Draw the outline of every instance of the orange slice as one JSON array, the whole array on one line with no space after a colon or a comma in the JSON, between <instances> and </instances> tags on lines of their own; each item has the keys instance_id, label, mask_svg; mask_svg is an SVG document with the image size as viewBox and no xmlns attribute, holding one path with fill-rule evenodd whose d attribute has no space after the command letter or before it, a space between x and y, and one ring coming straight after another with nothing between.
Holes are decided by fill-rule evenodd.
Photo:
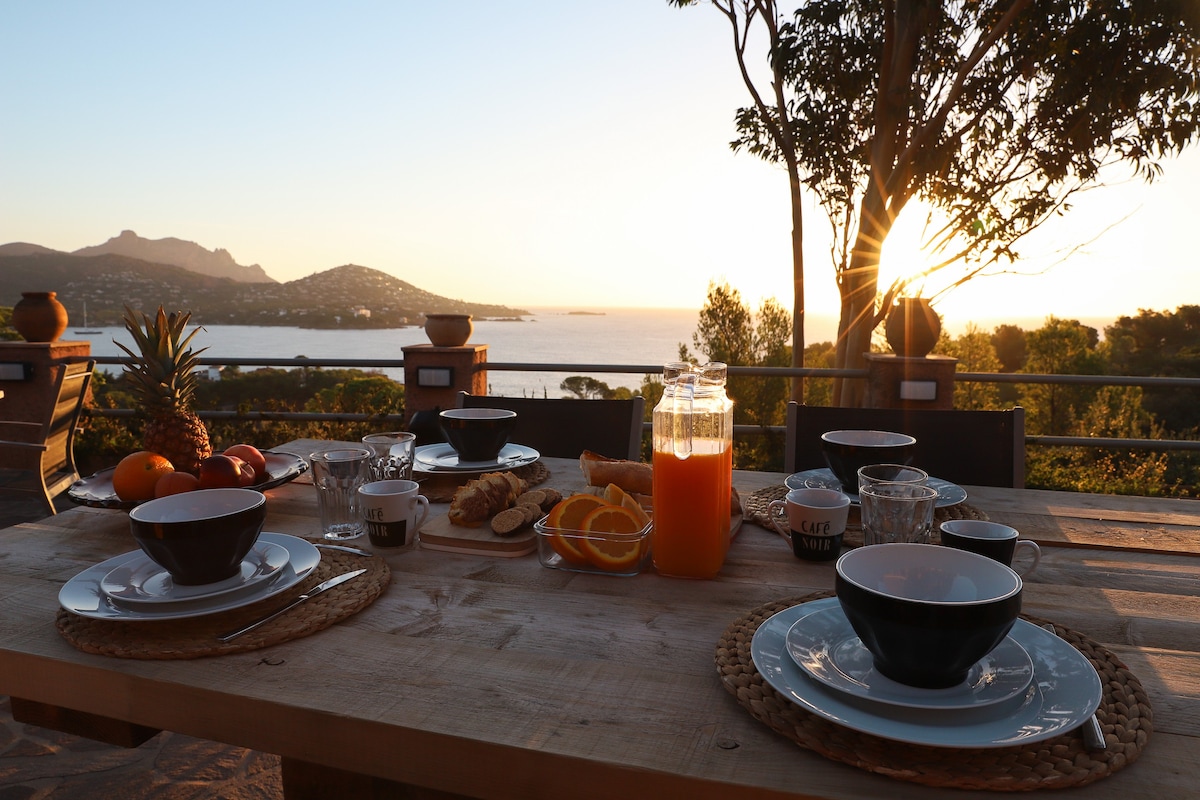
<instances>
[{"instance_id":1,"label":"orange slice","mask_svg":"<svg viewBox=\"0 0 1200 800\"><path fill-rule=\"evenodd\" d=\"M601 506L605 505L605 500L594 495L583 493L568 496L555 505L548 514L547 527L575 530L582 530L582 524L585 517L592 511Z\"/></svg>"},{"instance_id":2,"label":"orange slice","mask_svg":"<svg viewBox=\"0 0 1200 800\"><path fill-rule=\"evenodd\" d=\"M590 534L580 542L584 554L591 563L598 568L609 571L624 571L636 565L644 552L642 539L631 535L640 531L643 526L634 512L624 506L606 505L592 511L583 521L583 529Z\"/></svg>"},{"instance_id":3,"label":"orange slice","mask_svg":"<svg viewBox=\"0 0 1200 800\"><path fill-rule=\"evenodd\" d=\"M588 513L605 505L603 498L588 494L575 494L564 499L554 506L549 513L546 522L551 547L565 560L574 564L586 564L590 561L580 548L579 543L583 538L574 532L582 530L582 524Z\"/></svg>"},{"instance_id":4,"label":"orange slice","mask_svg":"<svg viewBox=\"0 0 1200 800\"><path fill-rule=\"evenodd\" d=\"M604 497L609 504L626 508L633 512L640 523L639 530L650 522L650 518L637 500L615 484L611 483L604 489Z\"/></svg>"}]
</instances>

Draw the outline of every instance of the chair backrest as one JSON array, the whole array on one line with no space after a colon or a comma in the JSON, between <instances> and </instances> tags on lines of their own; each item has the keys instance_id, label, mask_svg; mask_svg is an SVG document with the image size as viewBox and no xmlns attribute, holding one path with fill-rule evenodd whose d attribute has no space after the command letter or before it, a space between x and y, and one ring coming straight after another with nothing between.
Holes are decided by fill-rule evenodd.
<instances>
[{"instance_id":1,"label":"chair backrest","mask_svg":"<svg viewBox=\"0 0 1200 800\"><path fill-rule=\"evenodd\" d=\"M46 420L43 430L43 440L47 448L42 460L43 474L48 476L56 472L75 472L73 453L73 438L96 361L89 361L65 365L58 376L57 399Z\"/></svg>"},{"instance_id":2,"label":"chair backrest","mask_svg":"<svg viewBox=\"0 0 1200 800\"><path fill-rule=\"evenodd\" d=\"M882 409L811 406L790 402L787 411L786 469L790 473L826 466L821 447L821 434L831 430L851 429L884 430L909 434L917 439L913 464L933 476L959 484L1023 488L1025 472L1025 438L1024 409L1019 406L1004 411Z\"/></svg>"},{"instance_id":3,"label":"chair backrest","mask_svg":"<svg viewBox=\"0 0 1200 800\"><path fill-rule=\"evenodd\" d=\"M481 395L477 396L462 392L459 396L459 407L487 407L508 409L517 412L518 418L510 438L511 442L532 447L544 456L569 458L577 457L586 449L611 458L640 460L644 410L644 400L640 395L627 400L595 400L520 398Z\"/></svg>"}]
</instances>

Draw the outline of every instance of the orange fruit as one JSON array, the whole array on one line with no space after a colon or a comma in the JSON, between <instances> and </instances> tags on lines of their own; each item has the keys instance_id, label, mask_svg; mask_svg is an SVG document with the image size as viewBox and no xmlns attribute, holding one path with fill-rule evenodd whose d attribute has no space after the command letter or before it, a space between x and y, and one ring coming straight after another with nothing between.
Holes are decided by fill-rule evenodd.
<instances>
[{"instance_id":1,"label":"orange fruit","mask_svg":"<svg viewBox=\"0 0 1200 800\"><path fill-rule=\"evenodd\" d=\"M583 521L583 527L590 535L581 540L582 550L588 561L598 568L610 571L623 571L637 564L643 553L643 541L634 535L644 527L635 512L623 506L606 505L591 511Z\"/></svg>"},{"instance_id":2,"label":"orange fruit","mask_svg":"<svg viewBox=\"0 0 1200 800\"><path fill-rule=\"evenodd\" d=\"M155 498L194 490L199 488L199 482L197 477L189 473L178 471L174 471L162 475L155 484Z\"/></svg>"},{"instance_id":3,"label":"orange fruit","mask_svg":"<svg viewBox=\"0 0 1200 800\"><path fill-rule=\"evenodd\" d=\"M615 484L611 483L604 489L604 497L609 504L627 508L636 515L640 523L639 530L651 521L649 516L638 501Z\"/></svg>"},{"instance_id":4,"label":"orange fruit","mask_svg":"<svg viewBox=\"0 0 1200 800\"><path fill-rule=\"evenodd\" d=\"M585 517L592 511L606 504L604 499L597 496L585 493L578 493L566 497L554 506L548 514L547 523L549 527L573 530L582 530L582 524Z\"/></svg>"},{"instance_id":5,"label":"orange fruit","mask_svg":"<svg viewBox=\"0 0 1200 800\"><path fill-rule=\"evenodd\" d=\"M553 549L566 561L576 564L585 564L590 561L580 548L579 543L583 539L573 532L582 530L583 521L589 512L605 505L603 498L584 493L578 493L565 498L554 506L547 516L546 525L550 533L549 541Z\"/></svg>"},{"instance_id":6,"label":"orange fruit","mask_svg":"<svg viewBox=\"0 0 1200 800\"><path fill-rule=\"evenodd\" d=\"M634 512L622 506L606 504L588 513L582 523L582 530L591 533L631 534L640 531L643 526Z\"/></svg>"},{"instance_id":7,"label":"orange fruit","mask_svg":"<svg viewBox=\"0 0 1200 800\"><path fill-rule=\"evenodd\" d=\"M148 451L137 451L123 458L115 468L112 474L112 485L119 499L128 502L138 502L153 499L157 482L164 475L174 471L173 464L162 456Z\"/></svg>"}]
</instances>

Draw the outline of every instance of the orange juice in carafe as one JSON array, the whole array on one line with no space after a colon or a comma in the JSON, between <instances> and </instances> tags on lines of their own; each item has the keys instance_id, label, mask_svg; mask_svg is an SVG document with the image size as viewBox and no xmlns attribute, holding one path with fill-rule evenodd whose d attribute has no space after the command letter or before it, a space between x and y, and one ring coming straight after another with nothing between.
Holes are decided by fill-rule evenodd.
<instances>
[{"instance_id":1,"label":"orange juice in carafe","mask_svg":"<svg viewBox=\"0 0 1200 800\"><path fill-rule=\"evenodd\" d=\"M653 562L658 573L672 577L713 578L720 572L729 543L733 421L732 404L725 391L726 365L715 362L702 367L680 362L664 366L664 393L653 414L653 487L654 529Z\"/></svg>"}]
</instances>

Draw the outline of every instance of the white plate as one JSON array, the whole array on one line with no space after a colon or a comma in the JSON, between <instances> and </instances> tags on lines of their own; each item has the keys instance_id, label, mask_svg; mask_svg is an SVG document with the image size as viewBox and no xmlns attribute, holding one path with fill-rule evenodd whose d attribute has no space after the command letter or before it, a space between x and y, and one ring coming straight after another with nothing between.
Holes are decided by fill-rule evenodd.
<instances>
[{"instance_id":1,"label":"white plate","mask_svg":"<svg viewBox=\"0 0 1200 800\"><path fill-rule=\"evenodd\" d=\"M90 618L126 621L171 620L212 614L251 604L275 595L297 584L314 571L320 561L320 553L312 544L302 539L285 534L262 532L258 540L282 547L288 551L288 563L274 579L255 584L244 592L165 604L126 604L109 597L101 589L101 581L112 570L144 556L140 550L114 557L87 569L67 581L59 592L59 604L68 611Z\"/></svg>"},{"instance_id":2,"label":"white plate","mask_svg":"<svg viewBox=\"0 0 1200 800\"><path fill-rule=\"evenodd\" d=\"M839 604L803 616L787 632L786 643L789 654L807 674L827 687L870 701L911 708L952 709L976 708L1006 701L1023 693L1033 679L1033 663L1028 653L1010 637L1006 637L994 650L974 665L963 684L942 689L922 689L894 681L874 669L872 656L855 633Z\"/></svg>"},{"instance_id":3,"label":"white plate","mask_svg":"<svg viewBox=\"0 0 1200 800\"><path fill-rule=\"evenodd\" d=\"M837 603L836 597L787 608L762 623L752 639L751 652L754 663L768 684L797 705L827 720L861 732L908 743L949 748L989 748L1013 746L1048 739L1077 727L1091 716L1102 700L1102 688L1096 671L1081 653L1064 640L1023 620L1017 620L1010 635L1029 654L1034 666L1034 680L1024 694L1005 703L960 710L917 709L871 703L828 689L812 679L787 655L786 633L799 618Z\"/></svg>"},{"instance_id":4,"label":"white plate","mask_svg":"<svg viewBox=\"0 0 1200 800\"><path fill-rule=\"evenodd\" d=\"M789 475L785 480L785 484L789 489L808 488L825 488L845 491L840 482L830 469L824 468L804 471ZM926 483L939 493L935 504L938 508L960 504L967 499L967 493L962 487L945 480L930 476ZM857 492L846 492L854 506L860 502Z\"/></svg>"},{"instance_id":5,"label":"white plate","mask_svg":"<svg viewBox=\"0 0 1200 800\"><path fill-rule=\"evenodd\" d=\"M502 448L496 460L485 462L465 462L459 460L457 452L447 442L418 447L415 451L415 469L419 471L432 472L480 472L504 469L508 470L534 463L540 456L539 451L526 446L509 443Z\"/></svg>"},{"instance_id":6,"label":"white plate","mask_svg":"<svg viewBox=\"0 0 1200 800\"><path fill-rule=\"evenodd\" d=\"M149 603L156 604L186 602L202 598L210 598L247 590L259 583L274 578L289 563L290 553L286 548L259 539L240 565L239 573L223 581L200 585L176 585L168 571L145 555L140 559L133 559L109 571L100 582L101 590L110 597L125 603Z\"/></svg>"}]
</instances>

